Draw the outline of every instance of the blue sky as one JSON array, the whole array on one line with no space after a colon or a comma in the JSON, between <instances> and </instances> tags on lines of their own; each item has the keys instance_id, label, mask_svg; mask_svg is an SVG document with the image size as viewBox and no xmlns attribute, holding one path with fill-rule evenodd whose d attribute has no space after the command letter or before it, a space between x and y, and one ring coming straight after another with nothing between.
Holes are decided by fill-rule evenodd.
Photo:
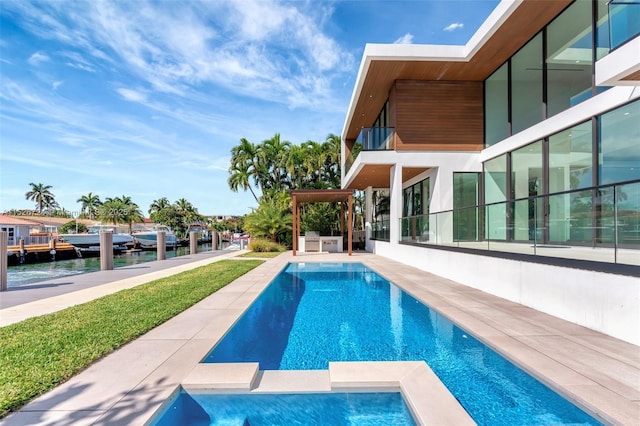
<instances>
[{"instance_id":1,"label":"blue sky","mask_svg":"<svg viewBox=\"0 0 640 426\"><path fill-rule=\"evenodd\" d=\"M38 2L1 0L0 13L0 210L35 207L25 196L30 182L48 184L60 206L75 212L81 207L75 200L91 191L103 198L129 195L146 214L151 201L165 196L172 202L185 197L203 214L245 214L257 205L249 192L232 193L227 184L230 151L243 137L257 144L279 132L282 138L296 144L309 140L324 141L327 135L341 132L365 43L465 44L497 4L498 0L332 1L213 0L209 1L87 1L51 0Z\"/></svg>"}]
</instances>

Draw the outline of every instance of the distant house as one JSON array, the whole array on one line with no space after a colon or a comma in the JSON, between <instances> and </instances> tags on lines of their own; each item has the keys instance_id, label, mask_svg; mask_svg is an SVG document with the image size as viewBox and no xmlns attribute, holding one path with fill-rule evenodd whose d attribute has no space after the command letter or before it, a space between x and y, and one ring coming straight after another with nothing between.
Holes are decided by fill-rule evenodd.
<instances>
[{"instance_id":1,"label":"distant house","mask_svg":"<svg viewBox=\"0 0 640 426\"><path fill-rule=\"evenodd\" d=\"M30 233L40 229L41 224L35 221L16 216L6 215L0 215L0 231L7 231L8 245L18 245L20 238L24 238L26 244L28 242Z\"/></svg>"},{"instance_id":2,"label":"distant house","mask_svg":"<svg viewBox=\"0 0 640 426\"><path fill-rule=\"evenodd\" d=\"M26 244L42 243L41 239L50 237L46 234L57 234L60 227L74 219L68 218L61 218L35 215L31 216L24 216L4 215L0 214L0 231L6 231L8 235L8 245L18 245L21 238L23 238ZM78 223L81 223L88 227L95 223L94 221L83 219L78 219Z\"/></svg>"}]
</instances>

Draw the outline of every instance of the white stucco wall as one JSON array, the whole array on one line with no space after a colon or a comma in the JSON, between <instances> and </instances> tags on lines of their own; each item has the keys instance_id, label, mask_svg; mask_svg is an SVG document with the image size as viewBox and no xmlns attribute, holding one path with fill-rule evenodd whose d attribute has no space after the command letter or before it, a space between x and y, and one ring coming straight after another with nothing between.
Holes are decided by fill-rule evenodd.
<instances>
[{"instance_id":1,"label":"white stucco wall","mask_svg":"<svg viewBox=\"0 0 640 426\"><path fill-rule=\"evenodd\" d=\"M388 243L379 241L369 241L368 246L374 253L506 299L640 346L640 279L633 277L504 259L488 257L442 250Z\"/></svg>"}]
</instances>

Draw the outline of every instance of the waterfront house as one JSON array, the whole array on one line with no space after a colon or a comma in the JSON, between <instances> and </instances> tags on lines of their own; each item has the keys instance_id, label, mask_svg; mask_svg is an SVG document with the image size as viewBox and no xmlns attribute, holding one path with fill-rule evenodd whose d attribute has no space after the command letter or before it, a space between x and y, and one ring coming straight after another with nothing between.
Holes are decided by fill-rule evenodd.
<instances>
[{"instance_id":1,"label":"waterfront house","mask_svg":"<svg viewBox=\"0 0 640 426\"><path fill-rule=\"evenodd\" d=\"M18 216L6 215L2 214L0 217L0 231L7 231L8 245L18 245L21 238L28 244L30 233L40 228L40 224L38 222Z\"/></svg>"},{"instance_id":2,"label":"waterfront house","mask_svg":"<svg viewBox=\"0 0 640 426\"><path fill-rule=\"evenodd\" d=\"M342 132L342 189L365 190L367 250L638 345L640 341L640 124L640 3L614 0L573 1L502 0L465 46L367 44L363 56Z\"/></svg>"}]
</instances>

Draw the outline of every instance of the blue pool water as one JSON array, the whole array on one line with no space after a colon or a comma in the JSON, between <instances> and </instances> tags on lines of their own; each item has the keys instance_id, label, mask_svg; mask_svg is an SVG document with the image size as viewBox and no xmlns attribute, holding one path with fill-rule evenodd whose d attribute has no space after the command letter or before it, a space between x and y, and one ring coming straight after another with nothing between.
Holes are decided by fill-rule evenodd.
<instances>
[{"instance_id":1,"label":"blue pool water","mask_svg":"<svg viewBox=\"0 0 640 426\"><path fill-rule=\"evenodd\" d=\"M407 406L399 393L333 393L311 394L267 394L227 395L200 393L188 393L181 390L176 396L151 424L151 426L219 425L232 426L246 426L341 425L379 426L384 425L416 425Z\"/></svg>"},{"instance_id":2,"label":"blue pool water","mask_svg":"<svg viewBox=\"0 0 640 426\"><path fill-rule=\"evenodd\" d=\"M479 425L601 424L600 423L448 320L421 303L362 264L293 263L289 265L280 273L207 357L204 362L259 362L262 370L294 370L327 369L329 361L401 360L424 360Z\"/></svg>"}]
</instances>

